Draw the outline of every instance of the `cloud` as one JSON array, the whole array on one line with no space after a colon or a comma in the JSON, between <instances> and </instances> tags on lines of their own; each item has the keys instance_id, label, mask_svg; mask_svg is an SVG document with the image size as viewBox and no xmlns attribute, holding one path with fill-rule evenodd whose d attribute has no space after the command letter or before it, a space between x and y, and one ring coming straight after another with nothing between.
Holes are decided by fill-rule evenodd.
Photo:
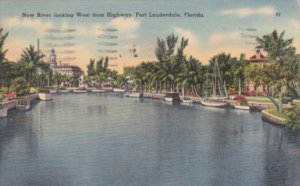
<instances>
[{"instance_id":1,"label":"cloud","mask_svg":"<svg viewBox=\"0 0 300 186\"><path fill-rule=\"evenodd\" d=\"M209 43L210 45L214 45L221 44L227 42L231 42L240 38L240 33L238 32L232 32L227 34L219 33L215 33L211 35L209 39Z\"/></svg>"},{"instance_id":2,"label":"cloud","mask_svg":"<svg viewBox=\"0 0 300 186\"><path fill-rule=\"evenodd\" d=\"M48 22L42 21L38 19L20 19L16 17L12 17L14 18L9 18L4 20L4 25L6 25L8 27L22 27L29 28L34 30L39 33L37 34L43 35L45 31L45 30L50 29L53 27L53 23L49 21Z\"/></svg>"},{"instance_id":3,"label":"cloud","mask_svg":"<svg viewBox=\"0 0 300 186\"><path fill-rule=\"evenodd\" d=\"M241 18L250 16L254 15L267 16L271 16L275 15L276 10L272 7L267 6L267 7L254 8L246 7L234 9L229 9L221 11L222 16L223 15L226 15L237 16Z\"/></svg>"},{"instance_id":4,"label":"cloud","mask_svg":"<svg viewBox=\"0 0 300 186\"><path fill-rule=\"evenodd\" d=\"M116 18L111 21L109 25L113 26L114 28L118 29L119 32L130 32L136 30L140 25L140 21L134 18Z\"/></svg>"},{"instance_id":5,"label":"cloud","mask_svg":"<svg viewBox=\"0 0 300 186\"><path fill-rule=\"evenodd\" d=\"M189 39L187 48L186 49L186 53L189 55L194 55L192 56L197 57L199 56L200 44L199 38L195 35L192 31L178 27L173 27L173 28L177 34L182 35L180 36Z\"/></svg>"},{"instance_id":6,"label":"cloud","mask_svg":"<svg viewBox=\"0 0 300 186\"><path fill-rule=\"evenodd\" d=\"M20 59L20 56L25 47L28 47L30 43L26 42L25 40L19 39L9 37L8 36L7 41L4 46L5 49L8 49L8 51L6 55L6 58L11 61L16 61Z\"/></svg>"},{"instance_id":7,"label":"cloud","mask_svg":"<svg viewBox=\"0 0 300 186\"><path fill-rule=\"evenodd\" d=\"M292 29L300 30L300 21L296 19L293 19L289 21L288 24Z\"/></svg>"},{"instance_id":8,"label":"cloud","mask_svg":"<svg viewBox=\"0 0 300 186\"><path fill-rule=\"evenodd\" d=\"M102 34L103 33L102 28L103 26L100 24L96 24L91 27L91 31L94 35L98 36Z\"/></svg>"}]
</instances>

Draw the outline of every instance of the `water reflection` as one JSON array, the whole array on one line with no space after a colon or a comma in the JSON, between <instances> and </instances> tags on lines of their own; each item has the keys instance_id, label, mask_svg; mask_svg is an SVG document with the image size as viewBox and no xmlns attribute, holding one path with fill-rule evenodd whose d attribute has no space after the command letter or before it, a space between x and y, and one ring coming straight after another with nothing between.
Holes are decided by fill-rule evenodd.
<instances>
[{"instance_id":1,"label":"water reflection","mask_svg":"<svg viewBox=\"0 0 300 186\"><path fill-rule=\"evenodd\" d=\"M57 94L52 102L38 102L27 112L10 111L8 118L0 119L0 185L128 185L293 185L297 185L300 181L300 132L293 132L261 122L260 113L251 113L229 109L218 109L203 107L196 105L187 106L168 104L161 101L123 98L120 94L100 94Z\"/></svg>"}]
</instances>

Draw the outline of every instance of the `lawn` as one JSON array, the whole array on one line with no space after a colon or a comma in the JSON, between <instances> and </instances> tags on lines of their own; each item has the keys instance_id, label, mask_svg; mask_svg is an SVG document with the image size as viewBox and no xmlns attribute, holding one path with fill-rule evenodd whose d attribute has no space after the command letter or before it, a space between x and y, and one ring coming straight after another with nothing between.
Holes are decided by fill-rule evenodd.
<instances>
[{"instance_id":1,"label":"lawn","mask_svg":"<svg viewBox=\"0 0 300 186\"><path fill-rule=\"evenodd\" d=\"M248 97L246 98L248 102L253 102L268 103L272 103L268 98L262 97L252 97L254 98L250 97Z\"/></svg>"}]
</instances>

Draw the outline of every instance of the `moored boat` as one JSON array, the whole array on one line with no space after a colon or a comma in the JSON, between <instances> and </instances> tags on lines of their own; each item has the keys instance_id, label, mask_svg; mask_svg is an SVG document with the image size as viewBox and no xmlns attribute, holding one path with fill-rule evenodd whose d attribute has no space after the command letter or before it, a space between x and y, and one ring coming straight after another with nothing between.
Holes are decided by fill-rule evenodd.
<instances>
[{"instance_id":1,"label":"moored boat","mask_svg":"<svg viewBox=\"0 0 300 186\"><path fill-rule=\"evenodd\" d=\"M38 94L38 98L43 101L47 101L52 100L52 94L51 94L49 89L40 89Z\"/></svg>"},{"instance_id":2,"label":"moored boat","mask_svg":"<svg viewBox=\"0 0 300 186\"><path fill-rule=\"evenodd\" d=\"M71 91L67 89L61 89L57 92L62 93L69 93Z\"/></svg>"},{"instance_id":3,"label":"moored boat","mask_svg":"<svg viewBox=\"0 0 300 186\"><path fill-rule=\"evenodd\" d=\"M190 97L182 97L181 102L183 104L192 104L192 99L191 101Z\"/></svg>"},{"instance_id":4,"label":"moored boat","mask_svg":"<svg viewBox=\"0 0 300 186\"><path fill-rule=\"evenodd\" d=\"M50 89L50 91L49 89L50 93L57 93L58 92L57 89Z\"/></svg>"},{"instance_id":5,"label":"moored boat","mask_svg":"<svg viewBox=\"0 0 300 186\"><path fill-rule=\"evenodd\" d=\"M101 89L91 89L91 92L97 93L98 92L105 92L105 90Z\"/></svg>"},{"instance_id":6,"label":"moored boat","mask_svg":"<svg viewBox=\"0 0 300 186\"><path fill-rule=\"evenodd\" d=\"M229 103L221 99L204 99L206 100L202 100L201 103L202 105L210 107L216 107L221 108L228 107L229 105Z\"/></svg>"},{"instance_id":7,"label":"moored boat","mask_svg":"<svg viewBox=\"0 0 300 186\"><path fill-rule=\"evenodd\" d=\"M72 91L75 93L86 93L88 91L85 89L77 89Z\"/></svg>"},{"instance_id":8,"label":"moored boat","mask_svg":"<svg viewBox=\"0 0 300 186\"><path fill-rule=\"evenodd\" d=\"M233 107L236 109L245 110L250 110L250 106L249 106L247 101L245 97L243 96L237 96L233 98L234 102L234 103Z\"/></svg>"},{"instance_id":9,"label":"moored boat","mask_svg":"<svg viewBox=\"0 0 300 186\"><path fill-rule=\"evenodd\" d=\"M125 92L125 89L115 88L113 88L113 91L116 92Z\"/></svg>"},{"instance_id":10,"label":"moored boat","mask_svg":"<svg viewBox=\"0 0 300 186\"><path fill-rule=\"evenodd\" d=\"M129 92L128 97L135 98L140 98L141 97L141 93L138 91L131 91L133 92Z\"/></svg>"},{"instance_id":11,"label":"moored boat","mask_svg":"<svg viewBox=\"0 0 300 186\"><path fill-rule=\"evenodd\" d=\"M235 110L236 109L245 110L250 110L250 107L246 105L234 105Z\"/></svg>"},{"instance_id":12,"label":"moored boat","mask_svg":"<svg viewBox=\"0 0 300 186\"><path fill-rule=\"evenodd\" d=\"M180 101L179 93L171 92L167 92L164 97L164 100L168 102L171 102Z\"/></svg>"}]
</instances>

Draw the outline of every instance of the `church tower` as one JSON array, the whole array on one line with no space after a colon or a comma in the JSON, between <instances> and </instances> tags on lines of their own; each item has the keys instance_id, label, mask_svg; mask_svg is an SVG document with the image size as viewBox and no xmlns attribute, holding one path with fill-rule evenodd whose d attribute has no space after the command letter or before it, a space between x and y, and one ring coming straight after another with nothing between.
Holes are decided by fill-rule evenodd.
<instances>
[{"instance_id":1,"label":"church tower","mask_svg":"<svg viewBox=\"0 0 300 186\"><path fill-rule=\"evenodd\" d=\"M53 49L52 48L49 61L51 69L52 68L53 68L57 66L56 57L55 50Z\"/></svg>"}]
</instances>

